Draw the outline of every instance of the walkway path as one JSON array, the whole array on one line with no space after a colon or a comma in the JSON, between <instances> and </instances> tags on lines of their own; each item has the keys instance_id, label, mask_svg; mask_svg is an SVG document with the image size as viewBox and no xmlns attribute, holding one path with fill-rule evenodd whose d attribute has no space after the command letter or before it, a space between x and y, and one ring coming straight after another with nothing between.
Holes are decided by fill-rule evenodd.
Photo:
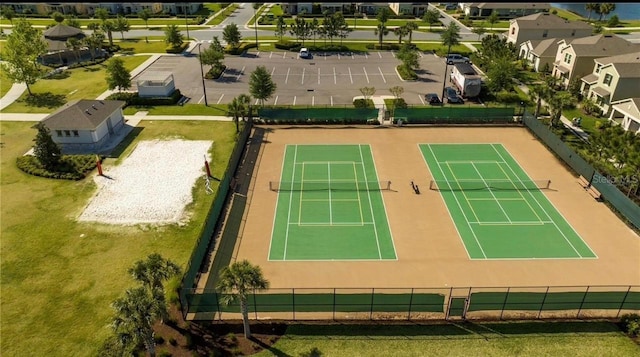
<instances>
[{"instance_id":1,"label":"walkway path","mask_svg":"<svg viewBox=\"0 0 640 357\"><path fill-rule=\"evenodd\" d=\"M2 110L11 104L15 101L27 90L27 86L23 83L14 83L11 88L0 100L0 110Z\"/></svg>"}]
</instances>

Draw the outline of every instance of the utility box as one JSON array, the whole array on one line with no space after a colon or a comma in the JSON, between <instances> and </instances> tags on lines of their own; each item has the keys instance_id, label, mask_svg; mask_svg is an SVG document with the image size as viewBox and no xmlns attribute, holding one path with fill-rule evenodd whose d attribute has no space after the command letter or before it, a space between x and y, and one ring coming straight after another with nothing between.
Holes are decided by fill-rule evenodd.
<instances>
[{"instance_id":1,"label":"utility box","mask_svg":"<svg viewBox=\"0 0 640 357\"><path fill-rule=\"evenodd\" d=\"M139 97L169 97L176 90L173 74L169 72L151 71L142 74L136 81Z\"/></svg>"}]
</instances>

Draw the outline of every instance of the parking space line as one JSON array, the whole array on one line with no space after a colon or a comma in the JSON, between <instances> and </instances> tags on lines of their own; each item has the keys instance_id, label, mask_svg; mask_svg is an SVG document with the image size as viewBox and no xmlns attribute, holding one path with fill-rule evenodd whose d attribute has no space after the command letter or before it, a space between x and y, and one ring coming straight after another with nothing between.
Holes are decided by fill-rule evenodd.
<instances>
[{"instance_id":1,"label":"parking space line","mask_svg":"<svg viewBox=\"0 0 640 357\"><path fill-rule=\"evenodd\" d=\"M287 51L283 52L283 58L282 56L283 59L287 57L286 56L287 52L285 52Z\"/></svg>"},{"instance_id":2,"label":"parking space line","mask_svg":"<svg viewBox=\"0 0 640 357\"><path fill-rule=\"evenodd\" d=\"M392 56L395 58L396 58L395 53L394 51L391 51Z\"/></svg>"},{"instance_id":3,"label":"parking space line","mask_svg":"<svg viewBox=\"0 0 640 357\"><path fill-rule=\"evenodd\" d=\"M418 53L421 58L424 57L423 53L419 51L418 52Z\"/></svg>"},{"instance_id":4,"label":"parking space line","mask_svg":"<svg viewBox=\"0 0 640 357\"><path fill-rule=\"evenodd\" d=\"M204 95L203 95L198 102L198 104L202 104L201 103L204 99Z\"/></svg>"},{"instance_id":5,"label":"parking space line","mask_svg":"<svg viewBox=\"0 0 640 357\"><path fill-rule=\"evenodd\" d=\"M243 67L236 77L236 82L238 81L240 76L242 75L244 71L246 66L243 66Z\"/></svg>"},{"instance_id":6,"label":"parking space line","mask_svg":"<svg viewBox=\"0 0 640 357\"><path fill-rule=\"evenodd\" d=\"M331 95L330 98L331 106L333 106L333 98Z\"/></svg>"},{"instance_id":7,"label":"parking space line","mask_svg":"<svg viewBox=\"0 0 640 357\"><path fill-rule=\"evenodd\" d=\"M277 105L278 97L279 96L276 96L274 102L273 106L274 104L274 106Z\"/></svg>"},{"instance_id":8,"label":"parking space line","mask_svg":"<svg viewBox=\"0 0 640 357\"><path fill-rule=\"evenodd\" d=\"M318 68L318 85L320 85L320 68Z\"/></svg>"},{"instance_id":9,"label":"parking space line","mask_svg":"<svg viewBox=\"0 0 640 357\"><path fill-rule=\"evenodd\" d=\"M340 54L338 52L337 57L338 55L338 59L340 59Z\"/></svg>"},{"instance_id":10,"label":"parking space line","mask_svg":"<svg viewBox=\"0 0 640 357\"><path fill-rule=\"evenodd\" d=\"M365 59L368 59L368 56L366 52L365 55Z\"/></svg>"},{"instance_id":11,"label":"parking space line","mask_svg":"<svg viewBox=\"0 0 640 357\"><path fill-rule=\"evenodd\" d=\"M337 79L336 74L335 67L333 67L334 83L335 84L337 84Z\"/></svg>"},{"instance_id":12,"label":"parking space line","mask_svg":"<svg viewBox=\"0 0 640 357\"><path fill-rule=\"evenodd\" d=\"M418 96L420 100L422 103L422 105L425 105L425 103L422 96L419 94L418 95Z\"/></svg>"},{"instance_id":13,"label":"parking space line","mask_svg":"<svg viewBox=\"0 0 640 357\"><path fill-rule=\"evenodd\" d=\"M256 54L257 57L259 57L260 52L258 51Z\"/></svg>"},{"instance_id":14,"label":"parking space line","mask_svg":"<svg viewBox=\"0 0 640 357\"><path fill-rule=\"evenodd\" d=\"M353 83L353 81L352 74L349 66L348 69L351 82L352 85Z\"/></svg>"},{"instance_id":15,"label":"parking space line","mask_svg":"<svg viewBox=\"0 0 640 357\"><path fill-rule=\"evenodd\" d=\"M304 84L305 68L303 68L303 70L301 82L302 86Z\"/></svg>"},{"instance_id":16,"label":"parking space line","mask_svg":"<svg viewBox=\"0 0 640 357\"><path fill-rule=\"evenodd\" d=\"M296 102L296 98L298 97L294 96L293 102L292 106L293 104L295 107Z\"/></svg>"},{"instance_id":17,"label":"parking space line","mask_svg":"<svg viewBox=\"0 0 640 357\"><path fill-rule=\"evenodd\" d=\"M290 68L288 68L287 73L285 80L285 84L289 83L288 82L288 79L290 71Z\"/></svg>"},{"instance_id":18,"label":"parking space line","mask_svg":"<svg viewBox=\"0 0 640 357\"><path fill-rule=\"evenodd\" d=\"M271 58L273 54L273 50L272 52L271 50L269 58Z\"/></svg>"},{"instance_id":19,"label":"parking space line","mask_svg":"<svg viewBox=\"0 0 640 357\"><path fill-rule=\"evenodd\" d=\"M363 67L363 70L368 84L369 82L370 84L368 75L365 68L365 67Z\"/></svg>"},{"instance_id":20,"label":"parking space line","mask_svg":"<svg viewBox=\"0 0 640 357\"><path fill-rule=\"evenodd\" d=\"M355 59L353 52L351 54L352 59Z\"/></svg>"},{"instance_id":21,"label":"parking space line","mask_svg":"<svg viewBox=\"0 0 640 357\"><path fill-rule=\"evenodd\" d=\"M274 66L271 73L271 75L272 77L275 71L275 68L277 67Z\"/></svg>"},{"instance_id":22,"label":"parking space line","mask_svg":"<svg viewBox=\"0 0 640 357\"><path fill-rule=\"evenodd\" d=\"M312 96L312 106L316 105L315 104L315 96Z\"/></svg>"},{"instance_id":23,"label":"parking space line","mask_svg":"<svg viewBox=\"0 0 640 357\"><path fill-rule=\"evenodd\" d=\"M380 52L377 52L379 56L379 58L383 58L382 57Z\"/></svg>"},{"instance_id":24,"label":"parking space line","mask_svg":"<svg viewBox=\"0 0 640 357\"><path fill-rule=\"evenodd\" d=\"M386 82L386 80L380 67L378 67L380 74L384 82L385 84Z\"/></svg>"},{"instance_id":25,"label":"parking space line","mask_svg":"<svg viewBox=\"0 0 640 357\"><path fill-rule=\"evenodd\" d=\"M218 100L216 104L220 104L221 101L225 94L224 93L222 94L221 95Z\"/></svg>"}]
</instances>

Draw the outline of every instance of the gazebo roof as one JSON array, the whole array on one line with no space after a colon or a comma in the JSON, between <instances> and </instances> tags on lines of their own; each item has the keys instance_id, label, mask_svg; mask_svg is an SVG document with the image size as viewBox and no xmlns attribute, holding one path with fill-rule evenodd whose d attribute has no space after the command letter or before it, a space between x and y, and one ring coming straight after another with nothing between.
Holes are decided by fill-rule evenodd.
<instances>
[{"instance_id":1,"label":"gazebo roof","mask_svg":"<svg viewBox=\"0 0 640 357\"><path fill-rule=\"evenodd\" d=\"M72 37L79 37L77 36L85 37L85 36L81 29L80 29L62 24L58 24L44 31L44 37L54 39L65 39Z\"/></svg>"}]
</instances>

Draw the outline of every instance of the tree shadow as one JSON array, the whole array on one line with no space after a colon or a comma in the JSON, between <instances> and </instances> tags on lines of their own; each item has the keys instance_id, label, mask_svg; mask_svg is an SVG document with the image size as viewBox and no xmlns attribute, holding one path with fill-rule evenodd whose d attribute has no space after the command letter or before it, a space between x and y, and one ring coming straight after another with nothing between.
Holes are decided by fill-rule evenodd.
<instances>
[{"instance_id":1,"label":"tree shadow","mask_svg":"<svg viewBox=\"0 0 640 357\"><path fill-rule=\"evenodd\" d=\"M118 158L140 134L140 132L145 128L140 126L135 126L131 131L109 154L108 157L113 158Z\"/></svg>"},{"instance_id":2,"label":"tree shadow","mask_svg":"<svg viewBox=\"0 0 640 357\"><path fill-rule=\"evenodd\" d=\"M44 107L52 109L57 108L61 106L66 103L66 96L62 94L54 94L50 92L46 92L44 93L34 93L26 97L24 101L27 106L36 107Z\"/></svg>"},{"instance_id":3,"label":"tree shadow","mask_svg":"<svg viewBox=\"0 0 640 357\"><path fill-rule=\"evenodd\" d=\"M93 66L89 67L85 67L84 70L86 72L96 72L101 70L102 69L98 66Z\"/></svg>"},{"instance_id":4,"label":"tree shadow","mask_svg":"<svg viewBox=\"0 0 640 357\"><path fill-rule=\"evenodd\" d=\"M63 71L59 72L55 72L45 77L44 79L49 80L60 80L65 79L70 77L71 73L68 71Z\"/></svg>"},{"instance_id":5,"label":"tree shadow","mask_svg":"<svg viewBox=\"0 0 640 357\"><path fill-rule=\"evenodd\" d=\"M272 346L268 345L261 341L252 337L251 336L250 340L264 349L267 350L274 355L280 357L289 357L292 356L288 354L279 349ZM322 356L321 352L320 354L305 354L305 356L314 357L318 357Z\"/></svg>"}]
</instances>

